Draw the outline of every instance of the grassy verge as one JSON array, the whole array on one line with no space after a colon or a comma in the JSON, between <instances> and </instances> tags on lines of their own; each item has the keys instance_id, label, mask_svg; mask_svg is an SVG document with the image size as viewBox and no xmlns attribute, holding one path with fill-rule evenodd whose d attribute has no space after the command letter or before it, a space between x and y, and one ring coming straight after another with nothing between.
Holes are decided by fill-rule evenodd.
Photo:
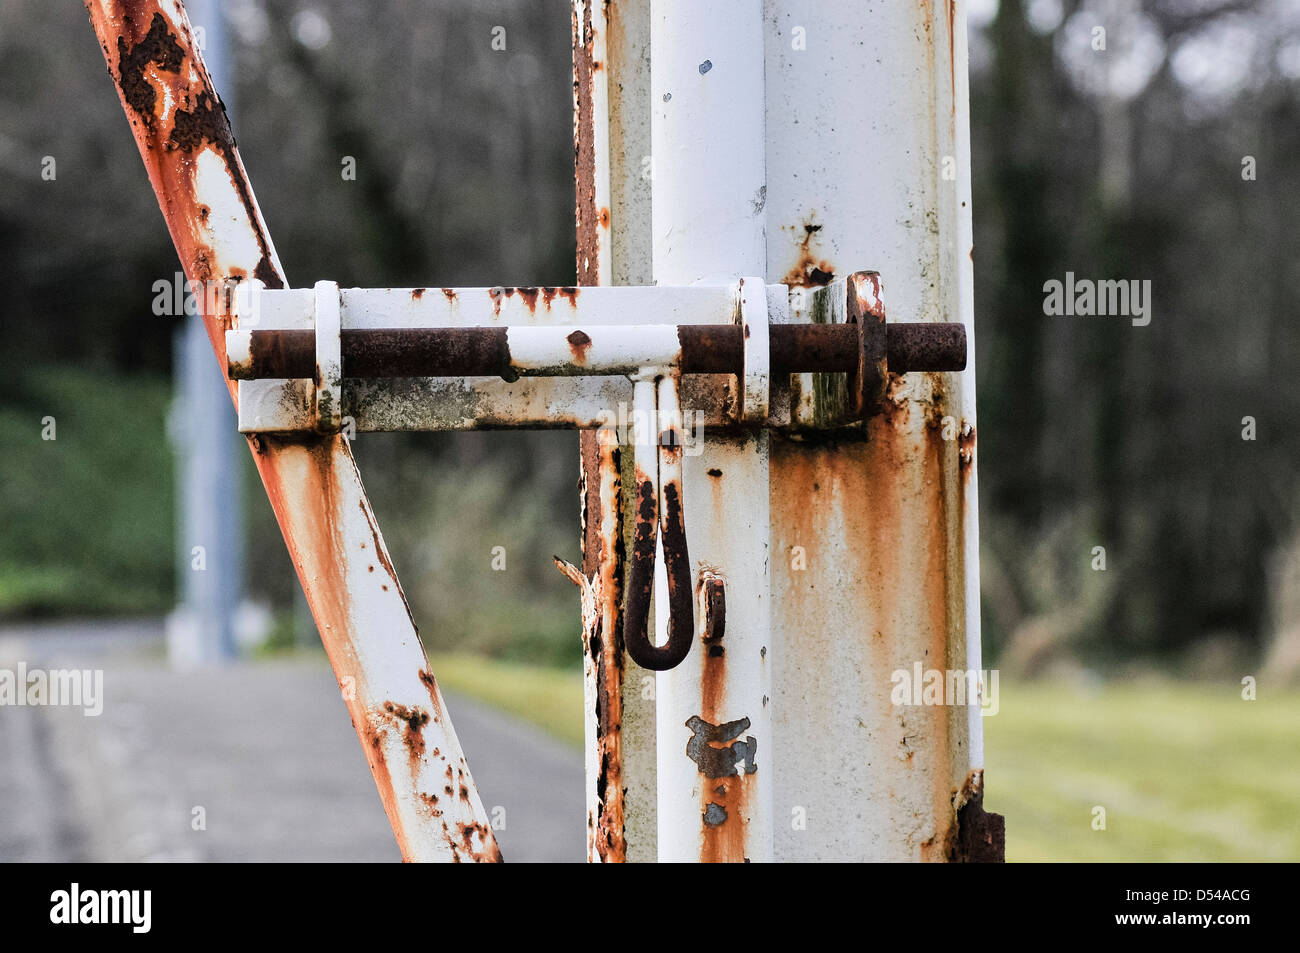
<instances>
[{"instance_id":1,"label":"grassy verge","mask_svg":"<svg viewBox=\"0 0 1300 953\"><path fill-rule=\"evenodd\" d=\"M1123 682L1085 692L1054 684L1002 685L1000 713L984 720L986 756L986 807L1007 816L1007 860L1154 861L1300 860L1300 692L1274 693L1262 687L1257 701L1242 701L1240 686L1226 680L1222 685ZM1105 830L1093 829L1097 807L1105 808Z\"/></svg>"},{"instance_id":2,"label":"grassy verge","mask_svg":"<svg viewBox=\"0 0 1300 953\"><path fill-rule=\"evenodd\" d=\"M431 656L431 665L440 685L447 690L461 692L534 724L561 740L576 747L583 745L583 681L581 671L537 667L495 660L468 653L436 653Z\"/></svg>"},{"instance_id":3,"label":"grassy verge","mask_svg":"<svg viewBox=\"0 0 1300 953\"><path fill-rule=\"evenodd\" d=\"M986 758L986 807L1006 816L1008 861L1223 861L1300 860L1300 693L1271 694L1265 687L1256 702L1243 701L1235 684L1120 683L1085 691L1054 683L1004 684L998 714L984 719ZM574 745L582 745L581 674L500 662L465 654L435 655L434 669L441 683L523 718ZM1097 807L1105 809L1105 829L1094 829Z\"/></svg>"}]
</instances>

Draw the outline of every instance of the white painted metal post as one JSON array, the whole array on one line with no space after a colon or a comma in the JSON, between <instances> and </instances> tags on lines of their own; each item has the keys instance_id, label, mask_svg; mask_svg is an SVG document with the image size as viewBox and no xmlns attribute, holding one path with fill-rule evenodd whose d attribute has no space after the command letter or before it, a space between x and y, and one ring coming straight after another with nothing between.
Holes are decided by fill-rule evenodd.
<instances>
[{"instance_id":1,"label":"white painted metal post","mask_svg":"<svg viewBox=\"0 0 1300 953\"><path fill-rule=\"evenodd\" d=\"M901 703L893 695L895 673L915 668L942 673L980 670L978 550L975 486L974 361L959 375L925 372L892 379L884 412L866 423L860 440L821 444L773 439L772 468L773 578L777 857L798 861L906 861L988 859L997 853L996 823L982 813L982 754L980 705ZM811 285L864 268L880 271L890 321L960 321L974 342L965 3L861 3L854 0L767 0L768 279Z\"/></svg>"},{"instance_id":2,"label":"white painted metal post","mask_svg":"<svg viewBox=\"0 0 1300 953\"><path fill-rule=\"evenodd\" d=\"M742 436L706 435L703 453L685 458L683 478L686 533L697 587L701 569L723 580L726 600L724 636L706 647L700 641L681 665L657 675L658 853L660 861L769 861L773 858L769 598L768 434L758 430ZM763 16L761 0L701 4L692 0L656 0L650 5L653 277L656 285L731 284L741 275L761 275L766 271ZM738 416L745 406L743 381L730 392ZM659 602L655 625L663 641L667 614Z\"/></svg>"},{"instance_id":3,"label":"white painted metal post","mask_svg":"<svg viewBox=\"0 0 1300 953\"><path fill-rule=\"evenodd\" d=\"M655 281L679 283L750 273L808 289L868 268L881 272L892 321L961 321L973 342L972 267L965 11L963 2L862 4L854 0L763 0L761 24L752 15L758 4L708 4L718 12L687 11L692 23L673 34L667 15L686 6L652 0L609 0L588 17L600 44L599 102L585 120L595 126L595 182L608 182L609 216L600 215L600 263L618 284L647 284L652 246ZM774 855L781 860L973 860L971 834L997 827L982 811L982 729L979 706L895 705L891 675L921 662L926 670L979 670L980 654L973 354L963 375L924 373L893 379L884 414L829 441L770 437L769 484L695 498L723 441L709 439L705 457L686 458L686 512L691 556L698 570L716 536L702 521L712 505L769 505L773 743L756 731L758 778L772 766ZM685 669L660 677L659 699L646 701L639 671L629 663L621 737L623 804L609 823L625 822L627 860L696 856L683 824L699 806L680 794L689 780L681 762L681 707L699 673L698 645ZM763 50L764 65L729 101L695 130L682 124L699 105L691 96L716 90L736 75L726 51ZM746 241L722 241L729 228L760 235L761 222L732 218L749 184L766 218L765 253L757 264L736 253ZM807 422L835 416L843 392L814 390L807 374L794 413ZM753 147L751 105L765 100L761 145ZM593 215L606 209L585 196L579 163L579 206ZM728 576L728 611L749 596ZM791 315L773 309L772 322L811 320L797 305ZM737 619L727 611L726 640L736 635ZM842 306L821 317L844 321ZM743 471L718 465L726 479Z\"/></svg>"}]
</instances>

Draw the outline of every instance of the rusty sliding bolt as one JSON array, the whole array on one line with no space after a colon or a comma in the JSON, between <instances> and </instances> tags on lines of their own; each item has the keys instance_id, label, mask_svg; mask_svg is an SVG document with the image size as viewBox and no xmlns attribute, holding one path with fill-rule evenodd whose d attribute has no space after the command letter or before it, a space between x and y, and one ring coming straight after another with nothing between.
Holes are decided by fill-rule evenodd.
<instances>
[{"instance_id":1,"label":"rusty sliding bolt","mask_svg":"<svg viewBox=\"0 0 1300 953\"><path fill-rule=\"evenodd\" d=\"M401 329L342 329L341 336L343 377L356 379L418 377L520 376L514 367L508 327L484 327ZM770 359L773 374L858 371L860 324L774 324L770 326ZM961 371L966 365L966 333L962 324L927 322L883 324L878 331L890 371ZM235 380L313 378L316 366L315 337L313 330L254 330L242 332L248 337L247 356L230 361L229 374ZM744 363L744 331L740 325L682 325L675 329L681 352L679 372L702 374L738 374ZM587 341L601 336L602 327L558 329ZM584 371L577 360L568 373Z\"/></svg>"},{"instance_id":2,"label":"rusty sliding bolt","mask_svg":"<svg viewBox=\"0 0 1300 953\"><path fill-rule=\"evenodd\" d=\"M636 501L633 538L624 611L624 642L629 656L642 668L659 672L677 666L689 652L695 635L690 562L685 532L682 486L682 441L678 375L649 370L634 380L633 410L638 432L633 446ZM649 613L658 537L662 537L670 614L666 644L654 646L649 635ZM652 434L655 451L653 457L646 451Z\"/></svg>"}]
</instances>

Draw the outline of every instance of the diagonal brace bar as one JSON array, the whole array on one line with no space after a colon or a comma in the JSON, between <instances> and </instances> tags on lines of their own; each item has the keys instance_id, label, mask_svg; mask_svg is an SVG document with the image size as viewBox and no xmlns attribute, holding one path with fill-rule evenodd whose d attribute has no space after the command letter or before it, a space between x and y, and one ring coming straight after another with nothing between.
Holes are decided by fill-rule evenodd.
<instances>
[{"instance_id":1,"label":"diagonal brace bar","mask_svg":"<svg viewBox=\"0 0 1300 953\"><path fill-rule=\"evenodd\" d=\"M474 861L501 859L487 815L475 788L345 439L335 435L250 436L250 447L298 574L404 859L411 861ZM183 268L191 284L232 286L255 278L269 288L284 288L284 274L254 197L222 106L199 54L191 26L179 0L86 0L87 9ZM232 301L203 316L217 359L225 372L225 331L232 327ZM238 402L235 384L227 381L233 399Z\"/></svg>"}]
</instances>

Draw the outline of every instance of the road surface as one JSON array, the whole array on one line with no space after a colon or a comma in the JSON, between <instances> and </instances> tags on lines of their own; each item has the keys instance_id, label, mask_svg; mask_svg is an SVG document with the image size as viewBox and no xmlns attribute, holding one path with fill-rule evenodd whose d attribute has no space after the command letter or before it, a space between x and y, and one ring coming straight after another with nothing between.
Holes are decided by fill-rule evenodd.
<instances>
[{"instance_id":1,"label":"road surface","mask_svg":"<svg viewBox=\"0 0 1300 953\"><path fill-rule=\"evenodd\" d=\"M400 857L336 683L323 656L244 663L192 672L174 672L166 665L159 622L40 626L0 629L0 670L102 669L102 714L86 715L81 706L0 706L0 861L398 861ZM445 692L450 714L507 861L582 861L585 851L582 755L530 726L455 693Z\"/></svg>"}]
</instances>

